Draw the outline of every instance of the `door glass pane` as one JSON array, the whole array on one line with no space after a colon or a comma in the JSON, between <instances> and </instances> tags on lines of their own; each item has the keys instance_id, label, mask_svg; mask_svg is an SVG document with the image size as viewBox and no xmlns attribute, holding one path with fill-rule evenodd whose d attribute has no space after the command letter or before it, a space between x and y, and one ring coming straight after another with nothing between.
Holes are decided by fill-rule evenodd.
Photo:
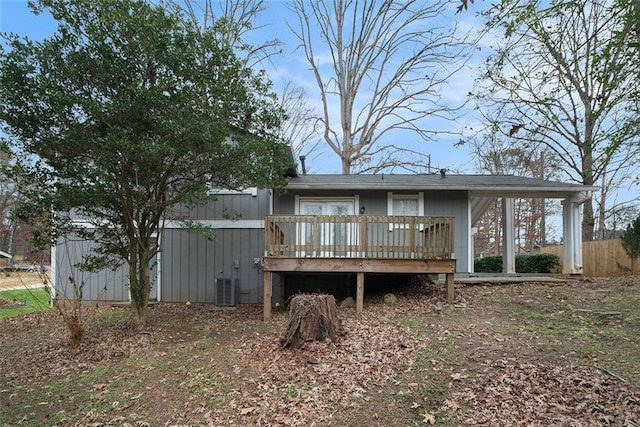
<instances>
[{"instance_id":1,"label":"door glass pane","mask_svg":"<svg viewBox=\"0 0 640 427\"><path fill-rule=\"evenodd\" d=\"M304 215L321 215L322 213L322 205L318 204L306 204L302 206L304 210Z\"/></svg>"},{"instance_id":2,"label":"door glass pane","mask_svg":"<svg viewBox=\"0 0 640 427\"><path fill-rule=\"evenodd\" d=\"M303 204L303 215L323 215L323 204ZM305 222L305 230L304 234L305 238L305 244L310 246L313 242L313 223L309 222ZM322 238L319 235L318 238Z\"/></svg>"},{"instance_id":3,"label":"door glass pane","mask_svg":"<svg viewBox=\"0 0 640 427\"><path fill-rule=\"evenodd\" d=\"M301 225L301 235L299 238L306 247L303 251L311 251L308 256L344 256L348 253L345 248L352 243L350 234L352 231L352 226L346 222L346 218L340 218L347 215L353 215L354 211L354 201L328 201L300 201L300 213L303 215L315 216L322 215L329 215L333 217L329 222L327 217L317 223L313 219L309 219Z\"/></svg>"},{"instance_id":4,"label":"door glass pane","mask_svg":"<svg viewBox=\"0 0 640 427\"><path fill-rule=\"evenodd\" d=\"M338 222L332 224L331 234L329 237L332 245L337 246L345 246L349 244L348 237L348 225L344 222ZM337 203L328 205L331 215L349 215L353 213L353 204L349 203Z\"/></svg>"},{"instance_id":5,"label":"door glass pane","mask_svg":"<svg viewBox=\"0 0 640 427\"><path fill-rule=\"evenodd\" d=\"M332 205L331 208L331 214L334 215L349 215L350 213L349 211L351 210L349 205Z\"/></svg>"}]
</instances>

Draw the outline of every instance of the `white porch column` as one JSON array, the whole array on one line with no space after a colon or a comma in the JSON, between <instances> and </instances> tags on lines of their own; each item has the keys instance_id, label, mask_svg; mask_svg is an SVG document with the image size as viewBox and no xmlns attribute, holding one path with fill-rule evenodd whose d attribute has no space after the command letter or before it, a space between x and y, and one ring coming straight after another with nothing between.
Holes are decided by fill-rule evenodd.
<instances>
[{"instance_id":1,"label":"white porch column","mask_svg":"<svg viewBox=\"0 0 640 427\"><path fill-rule=\"evenodd\" d=\"M580 205L587 199L581 198L579 199L573 198L562 200L563 212L563 265L562 270L563 274L582 274L582 237L580 215Z\"/></svg>"},{"instance_id":2,"label":"white porch column","mask_svg":"<svg viewBox=\"0 0 640 427\"><path fill-rule=\"evenodd\" d=\"M515 273L515 232L514 219L515 211L513 198L502 198L502 222L503 260L503 273Z\"/></svg>"}]
</instances>

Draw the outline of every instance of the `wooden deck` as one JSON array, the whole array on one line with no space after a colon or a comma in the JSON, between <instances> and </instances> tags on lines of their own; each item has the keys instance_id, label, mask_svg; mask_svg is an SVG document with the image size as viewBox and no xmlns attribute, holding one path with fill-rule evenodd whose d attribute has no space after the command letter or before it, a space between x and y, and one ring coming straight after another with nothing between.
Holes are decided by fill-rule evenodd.
<instances>
[{"instance_id":1,"label":"wooden deck","mask_svg":"<svg viewBox=\"0 0 640 427\"><path fill-rule=\"evenodd\" d=\"M365 273L446 274L447 300L454 301L454 285L455 261L452 257L453 251L454 220L448 217L414 217L349 215L343 216L267 216L265 223L265 255L263 259L264 283L264 321L271 319L272 273L301 272L311 272L356 273L356 311L359 315L363 310Z\"/></svg>"}]
</instances>

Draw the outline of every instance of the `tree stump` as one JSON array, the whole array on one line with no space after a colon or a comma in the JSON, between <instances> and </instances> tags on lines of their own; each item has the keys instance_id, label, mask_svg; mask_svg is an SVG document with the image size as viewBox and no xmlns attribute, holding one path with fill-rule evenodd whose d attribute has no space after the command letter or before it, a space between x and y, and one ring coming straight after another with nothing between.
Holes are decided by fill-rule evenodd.
<instances>
[{"instance_id":1,"label":"tree stump","mask_svg":"<svg viewBox=\"0 0 640 427\"><path fill-rule=\"evenodd\" d=\"M328 338L336 342L342 331L341 323L338 317L338 308L335 299L332 295L320 294L300 294L293 298L290 305L288 326L284 336L280 339L281 348L291 347L298 348L308 341L320 341Z\"/></svg>"}]
</instances>

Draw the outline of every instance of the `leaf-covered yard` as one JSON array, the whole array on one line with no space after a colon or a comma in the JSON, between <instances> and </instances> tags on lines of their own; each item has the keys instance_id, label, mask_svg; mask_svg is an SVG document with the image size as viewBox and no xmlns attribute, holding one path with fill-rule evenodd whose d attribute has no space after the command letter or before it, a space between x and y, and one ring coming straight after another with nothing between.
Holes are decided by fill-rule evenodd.
<instances>
[{"instance_id":1,"label":"leaf-covered yard","mask_svg":"<svg viewBox=\"0 0 640 427\"><path fill-rule=\"evenodd\" d=\"M129 309L117 308L90 309L87 313L87 339L78 351L68 349L65 329L55 312L36 313L0 320L0 425L269 425L400 426L423 425L640 425L640 277L582 280L564 284L468 285L457 289L456 304L446 305L441 291L428 287L406 286L396 290L397 304L385 305L381 295L366 297L364 315L357 318L352 308L340 312L346 335L336 342L309 343L303 350L280 350L278 340L286 328L286 313L278 313L274 322L262 323L260 307L239 307L234 310L217 310L207 305L160 304L151 308L150 322L142 332L136 331Z\"/></svg>"}]
</instances>

